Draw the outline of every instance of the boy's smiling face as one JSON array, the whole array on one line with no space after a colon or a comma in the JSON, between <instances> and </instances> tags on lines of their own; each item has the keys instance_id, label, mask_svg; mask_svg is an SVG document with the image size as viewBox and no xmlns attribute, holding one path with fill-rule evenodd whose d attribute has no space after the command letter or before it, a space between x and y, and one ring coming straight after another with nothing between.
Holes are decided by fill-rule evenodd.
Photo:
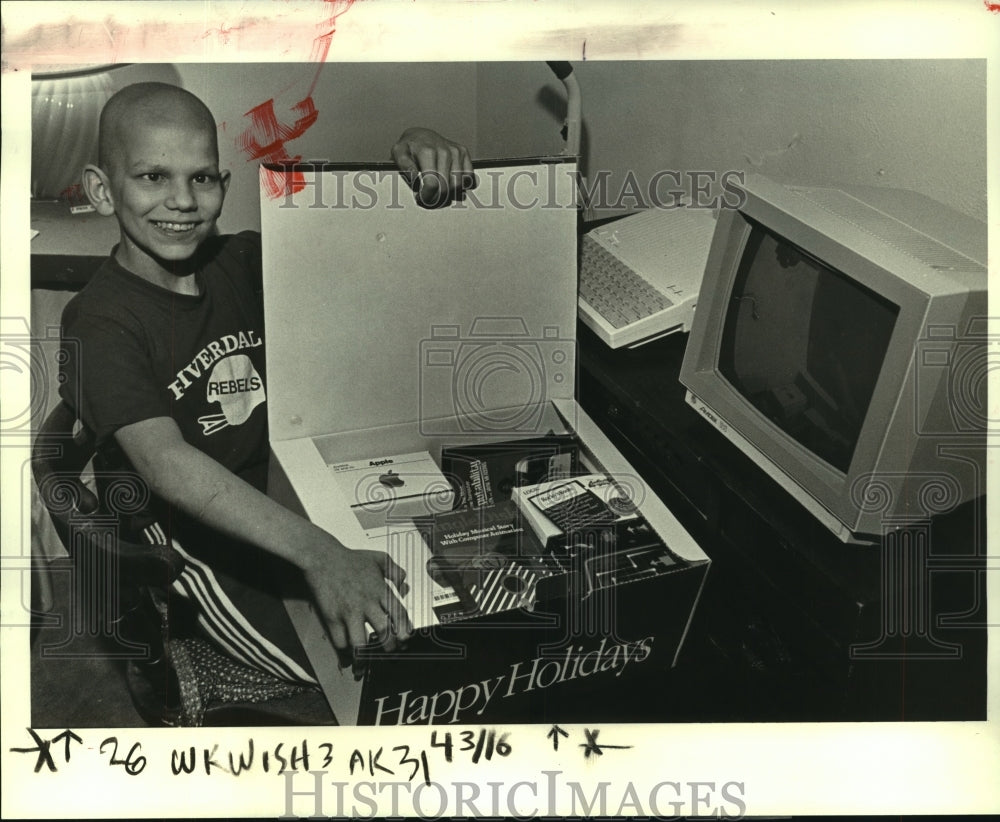
<instances>
[{"instance_id":1,"label":"boy's smiling face","mask_svg":"<svg viewBox=\"0 0 1000 822\"><path fill-rule=\"evenodd\" d=\"M121 130L113 159L107 171L108 187L123 238L118 253L119 262L135 274L161 282L165 273L173 276L189 274L182 264L193 256L202 242L212 234L221 211L230 176L219 172L215 134L205 127L187 123L139 123Z\"/></svg>"}]
</instances>

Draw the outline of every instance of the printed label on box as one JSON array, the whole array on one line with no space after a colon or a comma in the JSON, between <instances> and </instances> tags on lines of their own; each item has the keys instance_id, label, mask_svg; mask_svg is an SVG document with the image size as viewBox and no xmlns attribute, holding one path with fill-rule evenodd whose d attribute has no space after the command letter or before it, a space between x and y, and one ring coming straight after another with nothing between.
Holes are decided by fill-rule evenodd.
<instances>
[{"instance_id":1,"label":"printed label on box","mask_svg":"<svg viewBox=\"0 0 1000 822\"><path fill-rule=\"evenodd\" d=\"M388 524L398 523L451 510L454 500L453 490L428 452L416 452L402 455L385 456L337 463L330 466L336 483L345 500L357 517L363 529L371 536Z\"/></svg>"}]
</instances>

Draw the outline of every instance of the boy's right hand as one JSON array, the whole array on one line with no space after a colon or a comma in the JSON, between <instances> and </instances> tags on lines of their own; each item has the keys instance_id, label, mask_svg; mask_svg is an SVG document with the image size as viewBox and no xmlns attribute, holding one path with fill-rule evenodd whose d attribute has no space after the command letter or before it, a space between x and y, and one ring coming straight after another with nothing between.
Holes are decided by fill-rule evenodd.
<instances>
[{"instance_id":1,"label":"boy's right hand","mask_svg":"<svg viewBox=\"0 0 1000 822\"><path fill-rule=\"evenodd\" d=\"M368 624L376 632L383 647L390 651L408 639L412 631L412 625L405 609L389 582L402 592L406 573L385 552L347 549L331 537L332 546L318 553L318 559L303 570L332 643L339 650L351 649L356 652L368 644Z\"/></svg>"},{"instance_id":2,"label":"boy's right hand","mask_svg":"<svg viewBox=\"0 0 1000 822\"><path fill-rule=\"evenodd\" d=\"M413 626L390 581L404 594L405 572L384 552L346 549L335 537L260 492L203 452L186 443L174 419L159 416L121 427L115 434L116 440L151 490L169 504L177 506L202 523L235 538L250 542L299 567L308 583L334 645L339 649L366 647L368 638L367 623L378 633L386 650L409 638Z\"/></svg>"}]
</instances>

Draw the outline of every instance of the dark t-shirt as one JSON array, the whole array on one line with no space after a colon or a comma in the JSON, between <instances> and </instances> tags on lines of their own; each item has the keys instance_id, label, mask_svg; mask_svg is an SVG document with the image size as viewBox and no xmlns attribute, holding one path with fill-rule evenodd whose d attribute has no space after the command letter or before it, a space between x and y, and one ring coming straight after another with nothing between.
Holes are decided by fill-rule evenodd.
<instances>
[{"instance_id":1,"label":"dark t-shirt","mask_svg":"<svg viewBox=\"0 0 1000 822\"><path fill-rule=\"evenodd\" d=\"M266 460L265 360L259 235L248 233L212 238L204 249L204 265L196 275L201 293L197 296L175 294L135 276L110 258L64 310L62 324L64 338L74 338L80 342L66 351L80 351L78 363L71 358L64 366L63 399L74 401L69 386L79 386L81 401L78 415L96 436L98 447L106 450L118 428L147 419L166 416L175 419L186 441L239 474Z\"/></svg>"},{"instance_id":2,"label":"dark t-shirt","mask_svg":"<svg viewBox=\"0 0 1000 822\"><path fill-rule=\"evenodd\" d=\"M203 263L197 274L199 296L180 295L158 287L127 271L111 257L63 310L62 336L79 342L64 349L69 357L63 366L62 397L73 405L79 392L78 416L96 437L98 451L107 470L132 470L113 437L118 428L151 418L169 417L175 420L185 440L261 490L265 487L268 450L260 237L253 232L211 238L200 252ZM177 512L167 512L155 498L149 513L184 542L185 530L196 527Z\"/></svg>"}]
</instances>

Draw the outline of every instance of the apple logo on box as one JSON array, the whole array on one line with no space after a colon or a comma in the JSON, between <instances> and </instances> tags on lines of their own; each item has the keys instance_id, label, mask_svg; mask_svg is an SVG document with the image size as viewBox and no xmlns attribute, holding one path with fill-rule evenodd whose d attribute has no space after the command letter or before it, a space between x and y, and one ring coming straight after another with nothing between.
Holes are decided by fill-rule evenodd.
<instances>
[{"instance_id":1,"label":"apple logo on box","mask_svg":"<svg viewBox=\"0 0 1000 822\"><path fill-rule=\"evenodd\" d=\"M383 485L390 488L397 488L404 485L404 480L390 469L390 470L378 477L378 481Z\"/></svg>"}]
</instances>

